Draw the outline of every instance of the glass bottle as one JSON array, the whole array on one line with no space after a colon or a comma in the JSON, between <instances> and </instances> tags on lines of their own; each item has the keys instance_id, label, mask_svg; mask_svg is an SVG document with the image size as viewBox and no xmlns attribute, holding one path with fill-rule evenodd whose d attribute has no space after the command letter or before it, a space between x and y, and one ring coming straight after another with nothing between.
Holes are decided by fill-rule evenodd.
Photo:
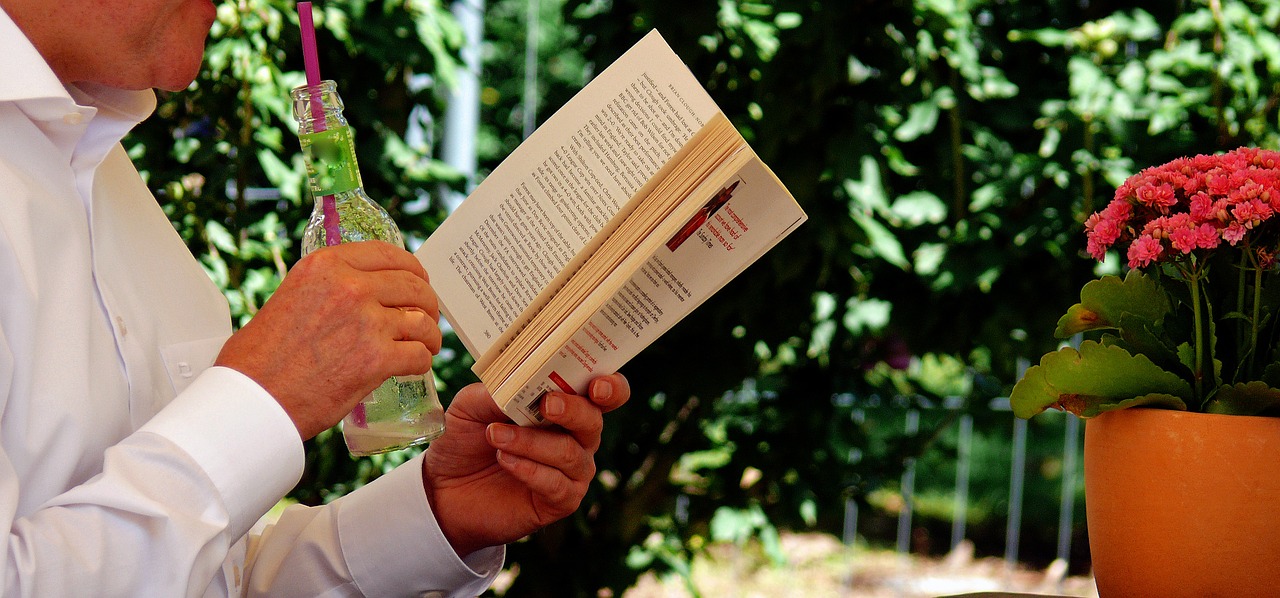
<instances>
[{"instance_id":1,"label":"glass bottle","mask_svg":"<svg viewBox=\"0 0 1280 598\"><path fill-rule=\"evenodd\" d=\"M299 126L299 138L307 171L308 187L315 201L315 207L303 233L302 246L303 256L327 245L368 240L380 240L404 247L402 234L385 209L370 199L363 189L355 156L352 132L343 114L343 105L333 81L327 80L313 86L301 86L292 90L293 110ZM444 431L444 415L430 371L420 375L391 377L364 399L343 419L342 430L347 447L353 455L371 455L425 443L439 436Z\"/></svg>"}]
</instances>

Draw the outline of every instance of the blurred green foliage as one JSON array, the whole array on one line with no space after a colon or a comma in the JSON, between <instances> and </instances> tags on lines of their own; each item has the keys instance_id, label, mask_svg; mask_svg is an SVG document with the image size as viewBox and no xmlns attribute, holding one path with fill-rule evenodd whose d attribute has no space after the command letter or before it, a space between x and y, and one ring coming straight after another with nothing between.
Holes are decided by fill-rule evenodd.
<instances>
[{"instance_id":1,"label":"blurred green foliage","mask_svg":"<svg viewBox=\"0 0 1280 598\"><path fill-rule=\"evenodd\" d=\"M626 368L635 391L633 402L609 417L597 482L578 513L509 549L520 571L506 595L598 596L602 588L618 596L644 568L687 576L692 554L713 540L771 539L780 528L838 531L846 499L863 507L862 531L872 537L908 460L917 462L921 531L933 531L954 476L956 413L936 408L949 396L975 417L974 534L1000 552L1008 497L1008 412L991 412L987 402L1008 392L1020 359L1053 349L1053 324L1096 270L1082 255L1081 223L1129 173L1182 155L1280 143L1280 0L1178 0L1156 6L1131 0L898 0L854 2L720 0L673 5L655 0L504 0L488 2L479 151L483 170L492 167L524 137L528 7L537 7L536 116L542 120L648 30L656 26L811 216L809 222ZM305 196L287 94L302 79L294 3L281 0L222 1L203 73L187 92L162 95L158 113L125 142L176 226L226 293L239 323L253 315L297 256L297 236L311 206ZM364 182L411 237L423 238L444 216L435 191L462 179L435 159L444 96L463 38L447 7L434 0L328 0L317 6L322 73L336 79L356 134ZM1060 421L1032 421L1025 552L1052 545L1062 469ZM373 478L407 456L352 460L332 432L309 445L307 475L293 495L303 502L325 502ZM436 367L446 398L472 378L461 346L452 338ZM904 412L921 407L919 432L904 434Z\"/></svg>"}]
</instances>

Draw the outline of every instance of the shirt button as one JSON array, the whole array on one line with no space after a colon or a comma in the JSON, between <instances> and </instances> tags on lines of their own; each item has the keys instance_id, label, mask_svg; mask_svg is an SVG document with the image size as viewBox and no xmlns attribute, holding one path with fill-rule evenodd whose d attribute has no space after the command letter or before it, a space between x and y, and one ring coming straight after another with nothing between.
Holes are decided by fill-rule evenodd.
<instances>
[{"instance_id":1,"label":"shirt button","mask_svg":"<svg viewBox=\"0 0 1280 598\"><path fill-rule=\"evenodd\" d=\"M79 112L71 112L64 115L62 119L65 124L70 125L79 125L83 123L84 119L84 115Z\"/></svg>"}]
</instances>

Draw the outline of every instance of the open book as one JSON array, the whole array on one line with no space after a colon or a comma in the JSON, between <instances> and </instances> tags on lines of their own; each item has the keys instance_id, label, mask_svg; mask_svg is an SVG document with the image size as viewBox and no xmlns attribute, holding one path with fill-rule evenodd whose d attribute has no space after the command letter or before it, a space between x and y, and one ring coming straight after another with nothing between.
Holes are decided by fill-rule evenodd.
<instances>
[{"instance_id":1,"label":"open book","mask_svg":"<svg viewBox=\"0 0 1280 598\"><path fill-rule=\"evenodd\" d=\"M660 35L654 30L588 84L505 159L416 251L439 297L442 311L476 361L473 369L505 413L522 426L540 423L539 399L551 389L584 395L590 379L616 371L803 222L807 216L771 171L763 164Z\"/></svg>"}]
</instances>

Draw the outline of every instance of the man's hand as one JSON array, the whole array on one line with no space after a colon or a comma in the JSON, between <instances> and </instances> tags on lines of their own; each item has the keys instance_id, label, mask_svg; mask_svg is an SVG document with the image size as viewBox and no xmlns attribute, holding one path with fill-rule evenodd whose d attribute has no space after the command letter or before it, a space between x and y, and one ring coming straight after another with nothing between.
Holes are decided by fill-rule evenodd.
<instances>
[{"instance_id":1,"label":"man's hand","mask_svg":"<svg viewBox=\"0 0 1280 598\"><path fill-rule=\"evenodd\" d=\"M390 376L427 373L441 344L436 297L419 262L409 252L379 240L326 247L306 256L293 267L272 296L249 323L228 340L214 364L233 368L256 381L282 405L305 440L336 424L364 397Z\"/></svg>"},{"instance_id":2,"label":"man's hand","mask_svg":"<svg viewBox=\"0 0 1280 598\"><path fill-rule=\"evenodd\" d=\"M423 464L424 486L441 529L458 554L465 557L479 548L512 542L576 511L596 472L594 454L599 447L604 413L620 406L630 398L629 384L620 373L594 379L589 388L590 398L554 392L543 398L541 408L548 427L520 427L510 423L480 383L465 387L455 396L446 413L446 433L430 445Z\"/></svg>"}]
</instances>

